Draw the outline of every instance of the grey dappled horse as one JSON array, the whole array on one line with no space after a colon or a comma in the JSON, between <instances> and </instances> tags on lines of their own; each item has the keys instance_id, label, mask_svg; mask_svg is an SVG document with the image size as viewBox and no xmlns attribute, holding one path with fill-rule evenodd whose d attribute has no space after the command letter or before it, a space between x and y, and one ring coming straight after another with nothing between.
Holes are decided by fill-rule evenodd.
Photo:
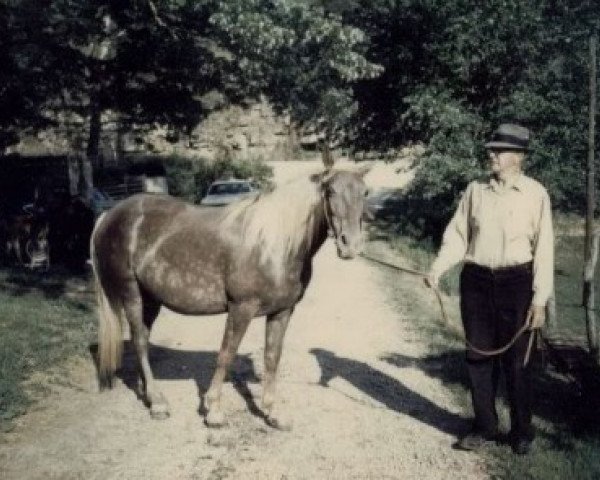
<instances>
[{"instance_id":1,"label":"grey dappled horse","mask_svg":"<svg viewBox=\"0 0 600 480\"><path fill-rule=\"evenodd\" d=\"M311 277L313 257L331 232L334 236L339 258L350 259L359 254L362 247L362 218L366 189L363 179L366 169L354 172L331 170L295 181L255 198L245 200L222 209L197 207L167 196L140 194L123 201L99 219L92 235L91 248L93 267L97 285L100 319L99 328L98 371L101 384L110 386L113 375L121 362L123 337L120 319L124 316L129 324L132 342L135 347L145 397L154 418L168 417L168 405L154 380L148 357L148 341L151 328L162 304L178 313L194 315L228 314L216 370L203 400L207 411L205 421L208 426L219 426L225 423L220 400L223 381L249 323L253 317L266 315L266 331L262 406L267 423L278 428L289 427L275 407L275 380L285 332L295 305L302 297Z\"/></svg>"}]
</instances>

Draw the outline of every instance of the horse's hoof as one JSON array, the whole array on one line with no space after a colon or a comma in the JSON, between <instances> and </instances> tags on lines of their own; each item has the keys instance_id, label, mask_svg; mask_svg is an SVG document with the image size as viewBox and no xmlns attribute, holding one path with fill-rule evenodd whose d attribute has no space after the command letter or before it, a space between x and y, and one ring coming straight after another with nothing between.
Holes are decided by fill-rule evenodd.
<instances>
[{"instance_id":1,"label":"horse's hoof","mask_svg":"<svg viewBox=\"0 0 600 480\"><path fill-rule=\"evenodd\" d=\"M157 420L164 420L168 418L169 418L170 414L168 408L168 406L164 404L157 404L155 405L153 404L150 409L150 414L152 419Z\"/></svg>"},{"instance_id":2,"label":"horse's hoof","mask_svg":"<svg viewBox=\"0 0 600 480\"><path fill-rule=\"evenodd\" d=\"M281 417L267 416L265 419L266 423L271 427L277 429L281 431L291 431L293 427L293 424L291 420L286 418Z\"/></svg>"},{"instance_id":3,"label":"horse's hoof","mask_svg":"<svg viewBox=\"0 0 600 480\"><path fill-rule=\"evenodd\" d=\"M225 425L225 421L223 413L218 411L210 410L207 414L205 418L205 424L210 428L220 428Z\"/></svg>"}]
</instances>

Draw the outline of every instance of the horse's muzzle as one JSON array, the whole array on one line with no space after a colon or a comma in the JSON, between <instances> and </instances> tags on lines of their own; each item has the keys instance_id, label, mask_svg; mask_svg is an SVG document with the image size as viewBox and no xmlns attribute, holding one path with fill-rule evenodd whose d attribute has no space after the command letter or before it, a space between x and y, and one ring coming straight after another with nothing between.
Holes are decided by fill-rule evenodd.
<instances>
[{"instance_id":1,"label":"horse's muzzle","mask_svg":"<svg viewBox=\"0 0 600 480\"><path fill-rule=\"evenodd\" d=\"M339 258L344 259L352 259L359 255L362 252L364 244L362 237L354 241L348 241L348 238L341 234L336 240L337 251Z\"/></svg>"}]
</instances>

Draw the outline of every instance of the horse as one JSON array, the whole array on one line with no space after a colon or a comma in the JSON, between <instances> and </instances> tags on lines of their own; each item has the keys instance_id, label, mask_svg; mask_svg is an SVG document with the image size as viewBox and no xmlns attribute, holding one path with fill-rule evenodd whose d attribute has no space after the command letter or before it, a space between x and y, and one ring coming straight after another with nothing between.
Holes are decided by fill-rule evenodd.
<instances>
[{"instance_id":1,"label":"horse","mask_svg":"<svg viewBox=\"0 0 600 480\"><path fill-rule=\"evenodd\" d=\"M205 425L218 428L226 423L221 404L222 383L251 319L266 315L262 412L266 425L283 430L292 428L275 400L276 378L285 332L296 304L301 300L312 276L312 259L329 235L333 236L340 259L352 259L362 251L362 218L367 190L363 178L368 169L352 171L329 169L281 186L270 192L223 207L200 207L164 195L138 194L122 201L98 219L91 238L91 256L99 307L98 376L101 388L111 387L115 372L120 366L123 344L122 317L128 322L136 354L141 394L154 419L169 417L169 405L154 380L148 356L148 342L150 331L162 305L180 314L203 315L227 313L226 326L212 380L203 397Z\"/></svg>"}]
</instances>

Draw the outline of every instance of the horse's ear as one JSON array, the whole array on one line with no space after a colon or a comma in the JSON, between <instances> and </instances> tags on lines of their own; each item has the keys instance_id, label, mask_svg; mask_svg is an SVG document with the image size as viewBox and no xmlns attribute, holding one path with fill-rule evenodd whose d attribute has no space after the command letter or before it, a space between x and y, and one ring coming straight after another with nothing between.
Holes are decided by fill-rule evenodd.
<instances>
[{"instance_id":1,"label":"horse's ear","mask_svg":"<svg viewBox=\"0 0 600 480\"><path fill-rule=\"evenodd\" d=\"M325 170L324 172L312 174L310 177L311 181L318 184L321 189L325 189L329 183L331 179L336 172L332 170Z\"/></svg>"},{"instance_id":2,"label":"horse's ear","mask_svg":"<svg viewBox=\"0 0 600 480\"><path fill-rule=\"evenodd\" d=\"M321 173L315 173L311 174L309 178L311 182L315 183L320 185L322 183L322 179L324 175L324 172L319 172Z\"/></svg>"},{"instance_id":3,"label":"horse's ear","mask_svg":"<svg viewBox=\"0 0 600 480\"><path fill-rule=\"evenodd\" d=\"M330 170L333 166L335 162L335 161L331 152L328 142L324 142L322 150L322 160L326 170Z\"/></svg>"}]
</instances>

